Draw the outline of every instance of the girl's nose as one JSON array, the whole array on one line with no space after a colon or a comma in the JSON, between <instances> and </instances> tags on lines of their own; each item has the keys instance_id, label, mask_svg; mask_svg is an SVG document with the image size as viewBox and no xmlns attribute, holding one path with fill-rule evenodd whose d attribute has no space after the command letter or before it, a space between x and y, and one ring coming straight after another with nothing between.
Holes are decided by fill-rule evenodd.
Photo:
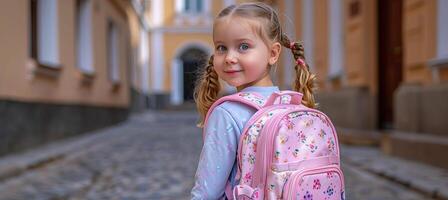
<instances>
[{"instance_id":1,"label":"girl's nose","mask_svg":"<svg viewBox=\"0 0 448 200\"><path fill-rule=\"evenodd\" d=\"M225 62L228 64L235 64L237 62L237 58L235 54L233 52L229 51L225 58Z\"/></svg>"}]
</instances>

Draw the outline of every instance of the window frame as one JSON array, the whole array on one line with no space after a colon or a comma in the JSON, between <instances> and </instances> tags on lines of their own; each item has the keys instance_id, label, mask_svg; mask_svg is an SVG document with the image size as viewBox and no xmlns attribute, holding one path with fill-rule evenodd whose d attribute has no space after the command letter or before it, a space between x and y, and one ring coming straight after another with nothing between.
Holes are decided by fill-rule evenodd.
<instances>
[{"instance_id":1,"label":"window frame","mask_svg":"<svg viewBox=\"0 0 448 200\"><path fill-rule=\"evenodd\" d=\"M57 0L29 0L29 7L29 55L30 58L29 67L33 74L37 74L55 78L59 76L62 66L60 62L59 34L58 7Z\"/></svg>"},{"instance_id":2,"label":"window frame","mask_svg":"<svg viewBox=\"0 0 448 200\"><path fill-rule=\"evenodd\" d=\"M109 81L113 84L114 88L117 88L120 84L121 80L120 67L120 31L118 26L116 22L115 23L112 19L108 19L110 20L107 20L106 39L106 54L108 73L108 77Z\"/></svg>"},{"instance_id":3,"label":"window frame","mask_svg":"<svg viewBox=\"0 0 448 200\"><path fill-rule=\"evenodd\" d=\"M93 41L93 37L92 14L93 9L91 0L76 0L76 24L75 22L76 30L76 35L75 39L76 43L76 66L80 71L86 78L93 78L95 74L94 61Z\"/></svg>"}]
</instances>

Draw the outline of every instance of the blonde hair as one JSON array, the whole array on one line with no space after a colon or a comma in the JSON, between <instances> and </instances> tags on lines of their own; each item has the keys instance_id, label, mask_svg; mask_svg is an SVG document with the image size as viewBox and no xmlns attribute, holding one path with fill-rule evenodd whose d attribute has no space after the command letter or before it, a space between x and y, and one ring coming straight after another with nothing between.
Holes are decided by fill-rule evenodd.
<instances>
[{"instance_id":1,"label":"blonde hair","mask_svg":"<svg viewBox=\"0 0 448 200\"><path fill-rule=\"evenodd\" d=\"M291 42L289 38L283 32L279 20L278 15L274 9L265 3L257 2L252 2L236 5L232 5L225 8L221 11L215 19L214 26L220 20L226 17L240 17L246 19L258 20L260 26L254 27L259 35L265 43L278 42L283 46L290 49L296 61L295 67L296 77L293 85L293 89L303 94L303 98L302 103L306 106L314 109L317 105L314 99L313 91L314 92L316 76L310 72L308 64L305 63L304 51L303 44L298 42ZM213 67L213 54L209 60L208 65L202 69L197 82L194 93L194 98L196 102L198 111L200 114L201 120L198 126L203 128L206 115L213 103L217 100L220 89L219 77Z\"/></svg>"}]
</instances>

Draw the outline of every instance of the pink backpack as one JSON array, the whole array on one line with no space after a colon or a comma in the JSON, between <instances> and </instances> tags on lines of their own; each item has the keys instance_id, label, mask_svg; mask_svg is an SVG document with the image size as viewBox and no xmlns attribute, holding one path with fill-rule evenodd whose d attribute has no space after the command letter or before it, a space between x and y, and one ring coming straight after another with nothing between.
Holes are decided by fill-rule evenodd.
<instances>
[{"instance_id":1,"label":"pink backpack","mask_svg":"<svg viewBox=\"0 0 448 200\"><path fill-rule=\"evenodd\" d=\"M301 104L302 94L294 91L283 91L273 93L266 101L260 94L243 92L223 97L213 104L208 114L218 105L226 101L234 101L243 103L258 110L246 124L240 137L237 156L238 168L237 178L241 182L232 189L228 182L226 190L227 199L251 199L255 200L268 199L282 199L287 200L296 199L305 200L320 199L333 200L345 199L344 192L344 177L340 167L339 148L336 131L329 118L321 112L307 107Z\"/></svg>"}]
</instances>

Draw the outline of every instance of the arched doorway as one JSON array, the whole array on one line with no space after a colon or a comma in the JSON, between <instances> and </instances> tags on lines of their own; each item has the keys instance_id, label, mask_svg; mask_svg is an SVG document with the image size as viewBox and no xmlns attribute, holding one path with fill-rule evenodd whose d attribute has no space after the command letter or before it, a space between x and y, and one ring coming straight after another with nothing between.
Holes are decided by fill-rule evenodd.
<instances>
[{"instance_id":1,"label":"arched doorway","mask_svg":"<svg viewBox=\"0 0 448 200\"><path fill-rule=\"evenodd\" d=\"M200 67L205 65L207 61L207 53L200 49L196 48L189 48L182 53L179 58L183 69L183 100L184 102L189 101L193 101L193 95L194 89L198 74L198 70Z\"/></svg>"}]
</instances>

